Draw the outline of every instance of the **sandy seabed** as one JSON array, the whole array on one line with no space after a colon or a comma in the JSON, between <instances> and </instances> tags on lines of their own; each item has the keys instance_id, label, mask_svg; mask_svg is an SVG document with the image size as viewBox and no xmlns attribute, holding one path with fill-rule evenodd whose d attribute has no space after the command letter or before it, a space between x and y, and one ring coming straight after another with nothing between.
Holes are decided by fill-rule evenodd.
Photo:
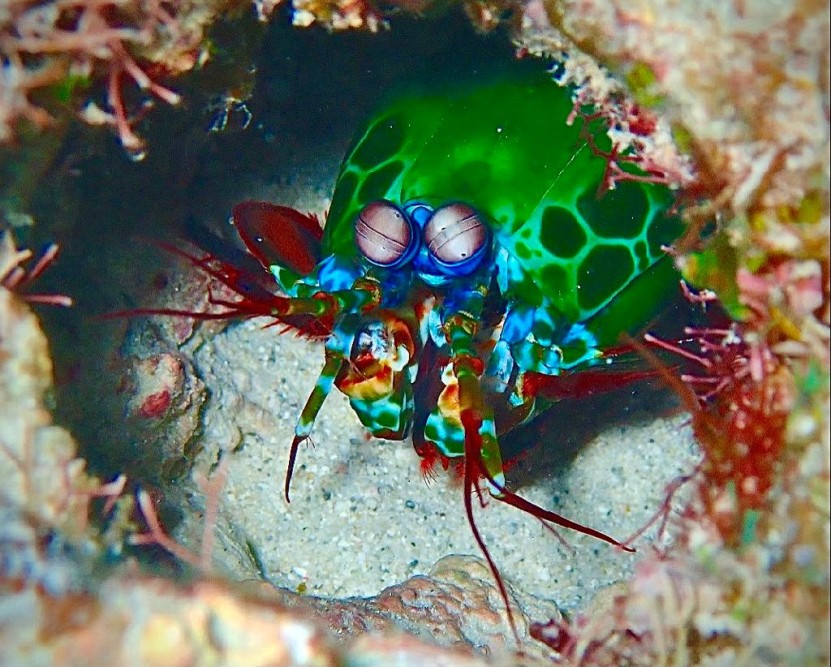
<instances>
[{"instance_id":1,"label":"sandy seabed","mask_svg":"<svg viewBox=\"0 0 831 667\"><path fill-rule=\"evenodd\" d=\"M312 437L315 446L302 446L292 484L292 503L283 499L284 476L295 420L322 364L322 345L278 335L256 319L228 329L200 346L193 361L212 393L204 417L206 447L235 445L221 507L229 526L224 533L226 546L246 544L247 555L273 583L327 597L369 596L414 574L426 573L437 559L449 554L479 554L464 513L461 485L444 473L428 484L422 477L418 458L409 442L381 441L368 437L342 394L333 391L317 420ZM568 440L581 421L599 419L598 434L582 444L575 458L519 488L520 493L543 507L622 539L639 530L661 506L666 485L695 466L697 452L685 414L658 417L635 406L656 395L656 390L624 394L634 413L614 418L604 428L602 415L572 413L551 441ZM476 521L503 574L525 592L556 601L564 610L577 609L598 589L628 577L640 555L650 550L654 529L634 544L640 554L629 555L596 540L567 530L560 531L571 551L533 518L491 499L486 509L476 509Z\"/></svg>"}]
</instances>

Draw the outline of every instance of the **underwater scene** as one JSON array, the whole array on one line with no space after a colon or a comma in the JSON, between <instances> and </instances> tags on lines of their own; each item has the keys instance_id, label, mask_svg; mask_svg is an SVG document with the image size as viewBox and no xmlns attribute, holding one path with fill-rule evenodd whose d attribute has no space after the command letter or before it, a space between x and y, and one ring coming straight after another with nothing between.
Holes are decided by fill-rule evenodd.
<instances>
[{"instance_id":1,"label":"underwater scene","mask_svg":"<svg viewBox=\"0 0 831 667\"><path fill-rule=\"evenodd\" d=\"M827 3L504 0L324 0L182 0L21 0L0 11L0 665L674 666L829 665L830 418L829 7Z\"/></svg>"}]
</instances>

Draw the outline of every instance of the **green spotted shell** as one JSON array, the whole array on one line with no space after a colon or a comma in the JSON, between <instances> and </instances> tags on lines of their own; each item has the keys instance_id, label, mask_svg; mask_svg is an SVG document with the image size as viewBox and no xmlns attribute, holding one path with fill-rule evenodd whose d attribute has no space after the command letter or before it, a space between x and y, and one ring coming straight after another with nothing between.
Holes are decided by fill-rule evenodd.
<instances>
[{"instance_id":1,"label":"green spotted shell","mask_svg":"<svg viewBox=\"0 0 831 667\"><path fill-rule=\"evenodd\" d=\"M580 133L581 122L566 122L574 107L568 90L558 86L544 73L527 73L460 91L399 99L378 114L358 136L340 170L324 236L324 253L355 256L352 225L361 208L371 201L385 199L401 205L416 200L435 206L457 200L473 205L491 226L498 241L522 266L522 279L513 283L508 299L537 306L545 294L567 322L587 322L601 345L613 344L620 332L641 327L674 288L675 274L661 247L673 241L681 231L678 219L665 215L673 196L665 186L626 180L600 196L607 161L592 150ZM599 146L609 145L603 133L594 136Z\"/></svg>"}]
</instances>

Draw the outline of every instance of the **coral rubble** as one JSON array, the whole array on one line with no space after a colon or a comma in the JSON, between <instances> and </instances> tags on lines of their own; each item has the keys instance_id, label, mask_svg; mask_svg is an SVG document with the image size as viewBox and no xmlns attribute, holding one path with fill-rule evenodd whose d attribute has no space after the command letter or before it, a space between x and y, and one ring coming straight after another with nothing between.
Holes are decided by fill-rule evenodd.
<instances>
[{"instance_id":1,"label":"coral rubble","mask_svg":"<svg viewBox=\"0 0 831 667\"><path fill-rule=\"evenodd\" d=\"M158 81L188 71L208 57L205 39L207 28L223 13L235 5L229 0L168 3L133 1L50 0L46 2L15 2L7 4L0 12L0 144L9 141L15 135L15 127L22 119L41 129L55 122L55 112L61 113L76 93L87 89L100 80L106 81L105 107L90 99L81 112L81 116L87 123L111 126L128 152L138 160L144 155L144 142L133 129L134 122L155 99L177 105L181 96ZM125 87L131 84L148 95L136 110L125 105Z\"/></svg>"},{"instance_id":2,"label":"coral rubble","mask_svg":"<svg viewBox=\"0 0 831 667\"><path fill-rule=\"evenodd\" d=\"M582 86L587 96L603 99L608 87L595 62L605 63L627 81L635 100L660 112L681 147L692 155L694 172L686 187L691 234L678 250L678 262L689 281L713 290L740 324L724 329L692 331L700 372L685 379L703 403L685 386L677 385L693 412L693 424L705 456L697 478L698 490L683 516L682 540L672 549L642 563L631 582L570 625L540 629L567 664L828 664L829 586L829 352L829 11L827 3L612 3L532 2L526 8L522 41L533 51L568 53L563 78ZM717 230L703 243L697 235L715 219Z\"/></svg>"}]
</instances>

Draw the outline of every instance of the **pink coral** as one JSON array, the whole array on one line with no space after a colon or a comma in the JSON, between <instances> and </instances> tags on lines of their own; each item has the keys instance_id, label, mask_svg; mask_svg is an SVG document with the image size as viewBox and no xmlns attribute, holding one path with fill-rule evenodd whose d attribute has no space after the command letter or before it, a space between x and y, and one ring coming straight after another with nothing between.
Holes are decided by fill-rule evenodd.
<instances>
[{"instance_id":1,"label":"pink coral","mask_svg":"<svg viewBox=\"0 0 831 667\"><path fill-rule=\"evenodd\" d=\"M54 107L43 94L47 87L59 84L70 88L99 80L105 81L106 109L89 101L80 115L87 123L112 126L126 151L136 160L144 156L144 141L135 133L134 125L155 98L176 105L181 98L176 92L158 82L158 78L187 71L199 62L205 28L230 1L165 3L160 0L50 0L41 3L21 0L7 5L0 14L0 142L12 140L17 121L24 119L41 129L53 121L53 116L45 107ZM124 99L125 86L130 82L149 95L136 111L131 111Z\"/></svg>"}]
</instances>

